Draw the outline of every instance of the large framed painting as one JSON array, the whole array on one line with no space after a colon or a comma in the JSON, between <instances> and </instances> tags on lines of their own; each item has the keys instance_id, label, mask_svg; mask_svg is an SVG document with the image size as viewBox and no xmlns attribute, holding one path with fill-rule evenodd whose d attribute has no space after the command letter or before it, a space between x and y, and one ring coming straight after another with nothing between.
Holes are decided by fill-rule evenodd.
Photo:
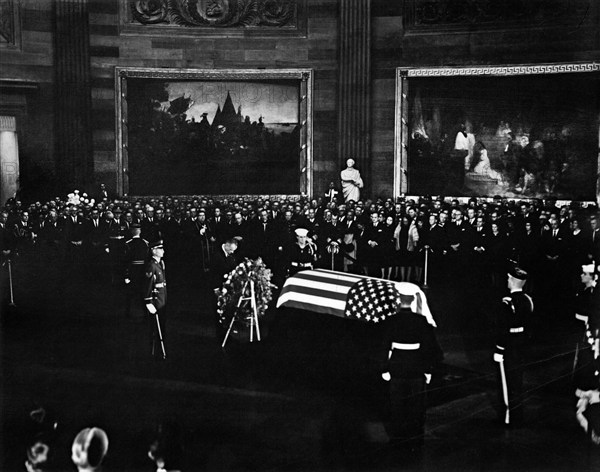
<instances>
[{"instance_id":1,"label":"large framed painting","mask_svg":"<svg viewBox=\"0 0 600 472\"><path fill-rule=\"evenodd\" d=\"M225 195L234 196L277 195L296 196L312 194L312 98L313 76L310 69L257 70L211 70L131 68L116 67L116 119L118 174L118 190L125 196L194 195Z\"/></svg>"},{"instance_id":2,"label":"large framed painting","mask_svg":"<svg viewBox=\"0 0 600 472\"><path fill-rule=\"evenodd\" d=\"M431 195L524 198L553 198L561 200L594 201L600 195L598 182L600 119L600 64L594 63L555 64L426 68L398 68L396 78L396 104L394 194Z\"/></svg>"}]
</instances>

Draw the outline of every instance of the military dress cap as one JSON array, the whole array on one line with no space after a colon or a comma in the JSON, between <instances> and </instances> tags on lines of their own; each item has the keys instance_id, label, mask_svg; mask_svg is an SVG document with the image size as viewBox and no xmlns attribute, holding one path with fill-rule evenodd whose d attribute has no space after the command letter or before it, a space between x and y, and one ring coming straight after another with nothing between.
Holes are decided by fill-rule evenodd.
<instances>
[{"instance_id":1,"label":"military dress cap","mask_svg":"<svg viewBox=\"0 0 600 472\"><path fill-rule=\"evenodd\" d=\"M101 464L105 456L108 449L108 438L105 432L101 429L96 427L86 428L79 432L75 438L72 445L72 461L77 467L89 470L96 470Z\"/></svg>"},{"instance_id":2,"label":"military dress cap","mask_svg":"<svg viewBox=\"0 0 600 472\"><path fill-rule=\"evenodd\" d=\"M525 270L522 269L515 265L508 271L508 274L512 277L516 279L524 281L527 280L528 274Z\"/></svg>"},{"instance_id":3,"label":"military dress cap","mask_svg":"<svg viewBox=\"0 0 600 472\"><path fill-rule=\"evenodd\" d=\"M592 274L595 272L595 264L591 263L592 264L586 264L582 265L582 272Z\"/></svg>"},{"instance_id":4,"label":"military dress cap","mask_svg":"<svg viewBox=\"0 0 600 472\"><path fill-rule=\"evenodd\" d=\"M163 241L161 240L156 240L149 244L150 249L161 248L163 248Z\"/></svg>"},{"instance_id":5,"label":"military dress cap","mask_svg":"<svg viewBox=\"0 0 600 472\"><path fill-rule=\"evenodd\" d=\"M298 228L295 230L295 234L299 237L306 237L308 234L308 230L304 228Z\"/></svg>"}]
</instances>

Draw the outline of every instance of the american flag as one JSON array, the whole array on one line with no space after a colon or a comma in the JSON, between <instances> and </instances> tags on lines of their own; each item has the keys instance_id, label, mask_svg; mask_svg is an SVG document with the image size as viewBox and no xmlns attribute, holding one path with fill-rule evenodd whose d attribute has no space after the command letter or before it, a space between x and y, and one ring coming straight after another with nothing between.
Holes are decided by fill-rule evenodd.
<instances>
[{"instance_id":1,"label":"american flag","mask_svg":"<svg viewBox=\"0 0 600 472\"><path fill-rule=\"evenodd\" d=\"M287 279L277 302L277 307L289 307L346 318L376 323L383 321L394 314L400 301L399 297L400 293L415 295L415 300L412 307L413 311L420 313L427 317L429 323L436 326L429 309L425 295L417 285L404 282L397 282L358 275L318 269L302 271Z\"/></svg>"}]
</instances>

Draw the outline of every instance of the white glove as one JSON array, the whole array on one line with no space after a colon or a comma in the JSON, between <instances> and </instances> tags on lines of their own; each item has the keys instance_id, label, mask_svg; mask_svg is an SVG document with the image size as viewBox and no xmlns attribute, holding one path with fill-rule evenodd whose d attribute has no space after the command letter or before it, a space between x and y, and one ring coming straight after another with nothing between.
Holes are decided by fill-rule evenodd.
<instances>
[{"instance_id":1,"label":"white glove","mask_svg":"<svg viewBox=\"0 0 600 472\"><path fill-rule=\"evenodd\" d=\"M153 315L157 313L156 307L152 304L146 304L146 307L150 314Z\"/></svg>"},{"instance_id":2,"label":"white glove","mask_svg":"<svg viewBox=\"0 0 600 472\"><path fill-rule=\"evenodd\" d=\"M124 280L125 284L129 284L131 282L129 278L125 278Z\"/></svg>"},{"instance_id":3,"label":"white glove","mask_svg":"<svg viewBox=\"0 0 600 472\"><path fill-rule=\"evenodd\" d=\"M105 248L105 252L108 253L110 253L110 249L109 248Z\"/></svg>"},{"instance_id":4,"label":"white glove","mask_svg":"<svg viewBox=\"0 0 600 472\"><path fill-rule=\"evenodd\" d=\"M426 384L429 385L431 381L432 377L432 374L428 373L425 373L424 376L425 376Z\"/></svg>"},{"instance_id":5,"label":"white glove","mask_svg":"<svg viewBox=\"0 0 600 472\"><path fill-rule=\"evenodd\" d=\"M493 359L496 362L503 362L503 354L495 353L494 352Z\"/></svg>"},{"instance_id":6,"label":"white glove","mask_svg":"<svg viewBox=\"0 0 600 472\"><path fill-rule=\"evenodd\" d=\"M384 381L389 382L391 379L391 374L388 372L384 372L386 373L382 373L381 376Z\"/></svg>"}]
</instances>

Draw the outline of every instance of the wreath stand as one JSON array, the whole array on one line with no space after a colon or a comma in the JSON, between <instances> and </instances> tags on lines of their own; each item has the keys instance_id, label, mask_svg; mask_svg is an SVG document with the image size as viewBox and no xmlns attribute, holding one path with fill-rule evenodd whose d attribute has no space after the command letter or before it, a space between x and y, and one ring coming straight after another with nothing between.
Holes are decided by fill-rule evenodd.
<instances>
[{"instance_id":1,"label":"wreath stand","mask_svg":"<svg viewBox=\"0 0 600 472\"><path fill-rule=\"evenodd\" d=\"M246 281L242 289L242 294L239 299L237 304L236 311L237 312L243 303L250 303L251 310L250 321L250 332L249 336L250 342L254 342L254 330L256 330L256 336L258 341L261 341L256 300L254 284L254 280ZM224 348L236 319L235 313L234 311L229 327L222 344L222 348ZM249 287L249 295L247 293Z\"/></svg>"}]
</instances>

